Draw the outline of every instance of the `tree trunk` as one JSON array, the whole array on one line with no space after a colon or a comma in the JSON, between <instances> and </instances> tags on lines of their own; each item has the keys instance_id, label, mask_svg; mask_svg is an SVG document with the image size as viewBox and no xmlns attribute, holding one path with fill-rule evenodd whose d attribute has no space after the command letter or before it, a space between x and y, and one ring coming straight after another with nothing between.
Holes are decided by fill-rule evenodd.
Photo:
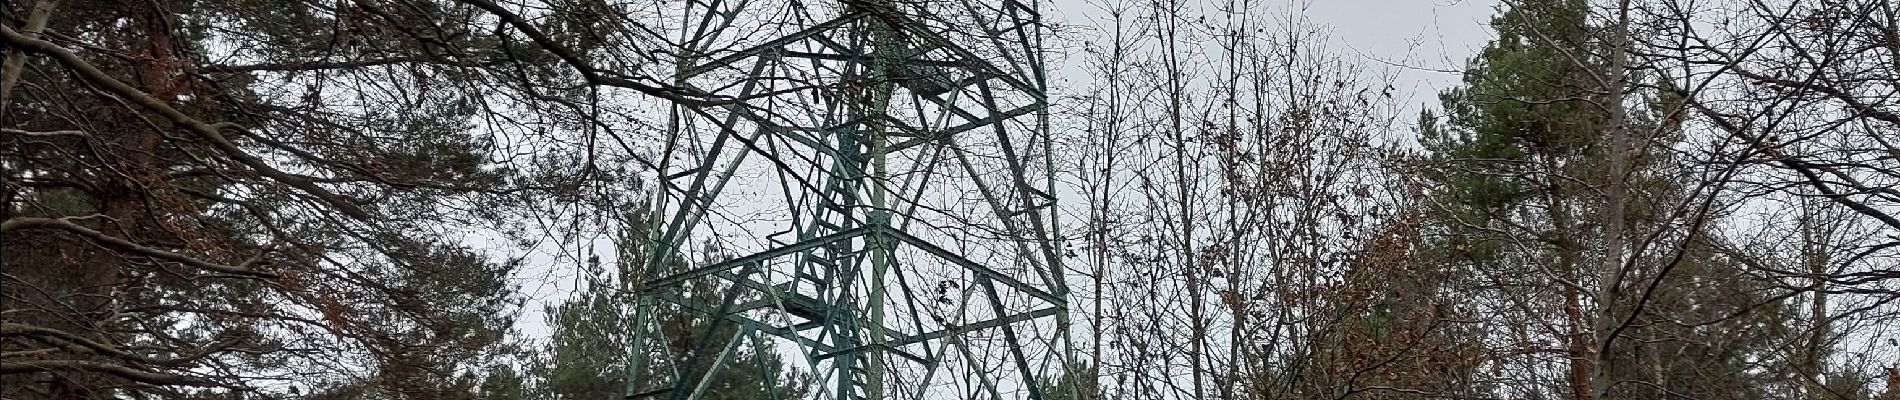
<instances>
[{"instance_id":1,"label":"tree trunk","mask_svg":"<svg viewBox=\"0 0 1900 400\"><path fill-rule=\"evenodd\" d=\"M1626 122L1625 93L1627 85L1629 0L1621 0L1616 10L1617 18L1612 34L1614 42L1611 49L1607 95L1604 106L1608 111L1608 163L1603 236L1603 257L1596 297L1597 309L1592 350L1588 353L1594 368L1590 381L1591 398L1603 398L1610 388L1611 366L1604 361L1610 349L1606 346L1615 339L1608 336L1619 321L1616 298L1622 281L1625 277L1625 230L1628 165L1631 145Z\"/></svg>"}]
</instances>

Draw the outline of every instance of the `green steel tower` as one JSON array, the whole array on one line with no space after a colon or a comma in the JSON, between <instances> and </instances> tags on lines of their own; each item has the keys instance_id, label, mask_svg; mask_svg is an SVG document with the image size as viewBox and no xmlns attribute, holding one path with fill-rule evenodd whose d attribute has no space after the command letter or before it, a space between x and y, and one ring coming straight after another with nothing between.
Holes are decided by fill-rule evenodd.
<instances>
[{"instance_id":1,"label":"green steel tower","mask_svg":"<svg viewBox=\"0 0 1900 400\"><path fill-rule=\"evenodd\" d=\"M682 21L674 84L720 95L730 101L673 107L653 217L652 250L637 273L628 398L695 399L717 395L716 375L746 352L777 352L812 374L813 399L1046 398L1074 389L1054 385L1070 360L1065 297L1056 216L1042 41L1046 30L1036 4L1009 0L848 0L835 4L733 0L689 0ZM658 314L689 312L709 319L702 332L669 332L657 326ZM688 263L680 247L711 242L738 256ZM717 288L710 297L687 287Z\"/></svg>"}]
</instances>

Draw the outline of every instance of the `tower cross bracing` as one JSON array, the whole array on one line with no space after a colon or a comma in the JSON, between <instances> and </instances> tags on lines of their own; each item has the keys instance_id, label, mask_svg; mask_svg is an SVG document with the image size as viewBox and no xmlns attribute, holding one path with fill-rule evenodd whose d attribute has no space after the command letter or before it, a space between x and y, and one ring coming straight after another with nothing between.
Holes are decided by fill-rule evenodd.
<instances>
[{"instance_id":1,"label":"tower cross bracing","mask_svg":"<svg viewBox=\"0 0 1900 400\"><path fill-rule=\"evenodd\" d=\"M815 399L1042 398L1060 389L1052 382L1067 367L1066 288L1061 278L1046 94L1040 16L1034 4L1015 1L851 1L818 7L746 1L704 0L687 2L675 83L734 100L717 106L676 106L651 219L657 221L637 280L628 398L705 398L717 373L746 352L777 351L812 374ZM681 248L702 241L722 243L738 256L696 264L680 262ZM667 332L654 323L664 311L694 313L712 321L699 332ZM714 287L713 295L696 294L687 287ZM668 343L693 343L680 355Z\"/></svg>"}]
</instances>

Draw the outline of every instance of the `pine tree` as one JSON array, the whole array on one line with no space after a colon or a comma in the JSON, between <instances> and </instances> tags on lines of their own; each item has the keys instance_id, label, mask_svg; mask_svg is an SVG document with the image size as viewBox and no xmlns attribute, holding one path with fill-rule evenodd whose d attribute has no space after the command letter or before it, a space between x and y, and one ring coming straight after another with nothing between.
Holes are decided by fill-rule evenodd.
<instances>
[{"instance_id":1,"label":"pine tree","mask_svg":"<svg viewBox=\"0 0 1900 400\"><path fill-rule=\"evenodd\" d=\"M548 399L589 399L618 398L628 391L627 360L633 330L631 288L622 277L634 276L635 266L643 265L648 249L644 223L632 223L621 240L617 273L609 274L599 262L590 263L584 270L589 283L573 298L547 309L547 323L554 328L548 343L530 369L538 395ZM808 389L802 375L788 368L775 349L751 347L745 339L725 367L721 368L702 397L709 400L794 399L803 397ZM702 314L679 308L664 308L658 319L664 336L669 338L667 354L649 354L644 357L683 357L700 346L696 341L712 324L712 319ZM723 287L695 280L684 290L686 299L714 302ZM725 348L738 328L725 323L721 330L708 336L716 340L712 348ZM650 377L667 376L660 369L663 363L648 362L640 376ZM654 387L672 382L646 382L640 387ZM672 261L678 269L684 261L677 258Z\"/></svg>"},{"instance_id":2,"label":"pine tree","mask_svg":"<svg viewBox=\"0 0 1900 400\"><path fill-rule=\"evenodd\" d=\"M1428 113L1421 118L1421 141L1427 153L1425 178L1432 183L1438 209L1426 229L1428 237L1438 237L1450 261L1463 264L1499 297L1486 313L1510 325L1492 341L1515 344L1516 349L1499 349L1500 354L1533 354L1555 350L1569 359L1563 392L1574 398L1587 398L1591 363L1584 280L1588 276L1586 240L1593 235L1589 188L1581 178L1592 176L1601 147L1598 140L1607 116L1588 90L1597 86L1587 78L1602 66L1586 21L1587 3L1573 0L1520 1L1491 21L1499 37L1469 63L1462 86L1440 94L1445 120ZM1552 286L1560 288L1555 294L1538 290ZM1502 357L1493 363L1525 358Z\"/></svg>"},{"instance_id":3,"label":"pine tree","mask_svg":"<svg viewBox=\"0 0 1900 400\"><path fill-rule=\"evenodd\" d=\"M1667 156L1666 148L1680 138L1671 113L1681 102L1662 95L1642 98L1643 107L1617 103L1618 74L1641 77L1630 71L1613 71L1610 27L1593 22L1588 2L1569 0L1518 1L1492 21L1499 37L1470 62L1462 86L1441 94L1444 120L1428 112L1421 120L1425 173L1439 208L1425 228L1448 260L1463 265L1476 280L1468 290L1482 293L1496 328L1490 334L1497 369L1531 369L1553 352L1565 359L1563 375L1530 392L1544 398L1654 398L1689 392L1736 399L1777 397L1786 386L1764 372L1781 368L1776 348L1792 337L1786 329L1790 316L1778 299L1765 295L1767 285L1735 272L1740 268L1707 246L1711 239L1698 221L1720 217L1677 213L1676 206L1696 211L1693 172ZM1656 233L1646 253L1626 255L1629 268L1605 266L1599 249L1618 245L1605 235L1640 236L1635 232ZM1612 154L1607 133L1614 128L1642 134L1649 145L1626 154ZM1629 188L1626 209L1610 211L1602 191L1608 182L1625 179ZM1609 157L1628 157L1628 177L1610 176ZM1626 233L1607 231L1602 222L1614 213Z\"/></svg>"},{"instance_id":4,"label":"pine tree","mask_svg":"<svg viewBox=\"0 0 1900 400\"><path fill-rule=\"evenodd\" d=\"M1094 372L1099 370L1091 367L1087 362L1073 361L1066 364L1062 370L1042 375L1038 378L1039 392L1044 400L1098 400L1103 398L1100 379Z\"/></svg>"},{"instance_id":5,"label":"pine tree","mask_svg":"<svg viewBox=\"0 0 1900 400\"><path fill-rule=\"evenodd\" d=\"M298 397L334 395L351 398L465 398L507 346L500 338L512 323L513 291L507 280L518 263L461 245L469 234L524 234L549 205L594 201L573 187L617 187L626 177L616 173L614 156L575 150L576 127L599 118L572 108L591 84L574 75L580 55L562 64L556 54L596 54L573 37L604 33L567 29L528 44L523 32L545 33L561 18L535 19L499 28L471 21L494 21L508 10L458 1L285 2L240 0L65 1L33 0L0 4L0 48L7 49L0 92L0 275L0 354L0 397L26 399Z\"/></svg>"}]
</instances>

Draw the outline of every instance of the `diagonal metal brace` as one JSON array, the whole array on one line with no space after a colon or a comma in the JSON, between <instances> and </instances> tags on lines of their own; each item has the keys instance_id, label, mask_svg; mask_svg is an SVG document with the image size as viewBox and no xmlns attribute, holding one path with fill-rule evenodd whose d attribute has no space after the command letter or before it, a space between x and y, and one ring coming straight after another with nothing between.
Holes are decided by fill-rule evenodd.
<instances>
[{"instance_id":1,"label":"diagonal metal brace","mask_svg":"<svg viewBox=\"0 0 1900 400\"><path fill-rule=\"evenodd\" d=\"M875 229L877 233L890 236L938 257L944 259L1017 290L1046 301L1057 306L1065 306L1066 302L1062 298L1053 295L993 269L968 259L909 234L886 226L876 225L871 225L870 228Z\"/></svg>"},{"instance_id":2,"label":"diagonal metal brace","mask_svg":"<svg viewBox=\"0 0 1900 400\"><path fill-rule=\"evenodd\" d=\"M800 242L690 270L677 274L644 282L637 293L650 295L673 288L686 281L753 263L758 263L777 257L815 248L838 241L847 240L873 232L873 227L864 226L846 230Z\"/></svg>"}]
</instances>

